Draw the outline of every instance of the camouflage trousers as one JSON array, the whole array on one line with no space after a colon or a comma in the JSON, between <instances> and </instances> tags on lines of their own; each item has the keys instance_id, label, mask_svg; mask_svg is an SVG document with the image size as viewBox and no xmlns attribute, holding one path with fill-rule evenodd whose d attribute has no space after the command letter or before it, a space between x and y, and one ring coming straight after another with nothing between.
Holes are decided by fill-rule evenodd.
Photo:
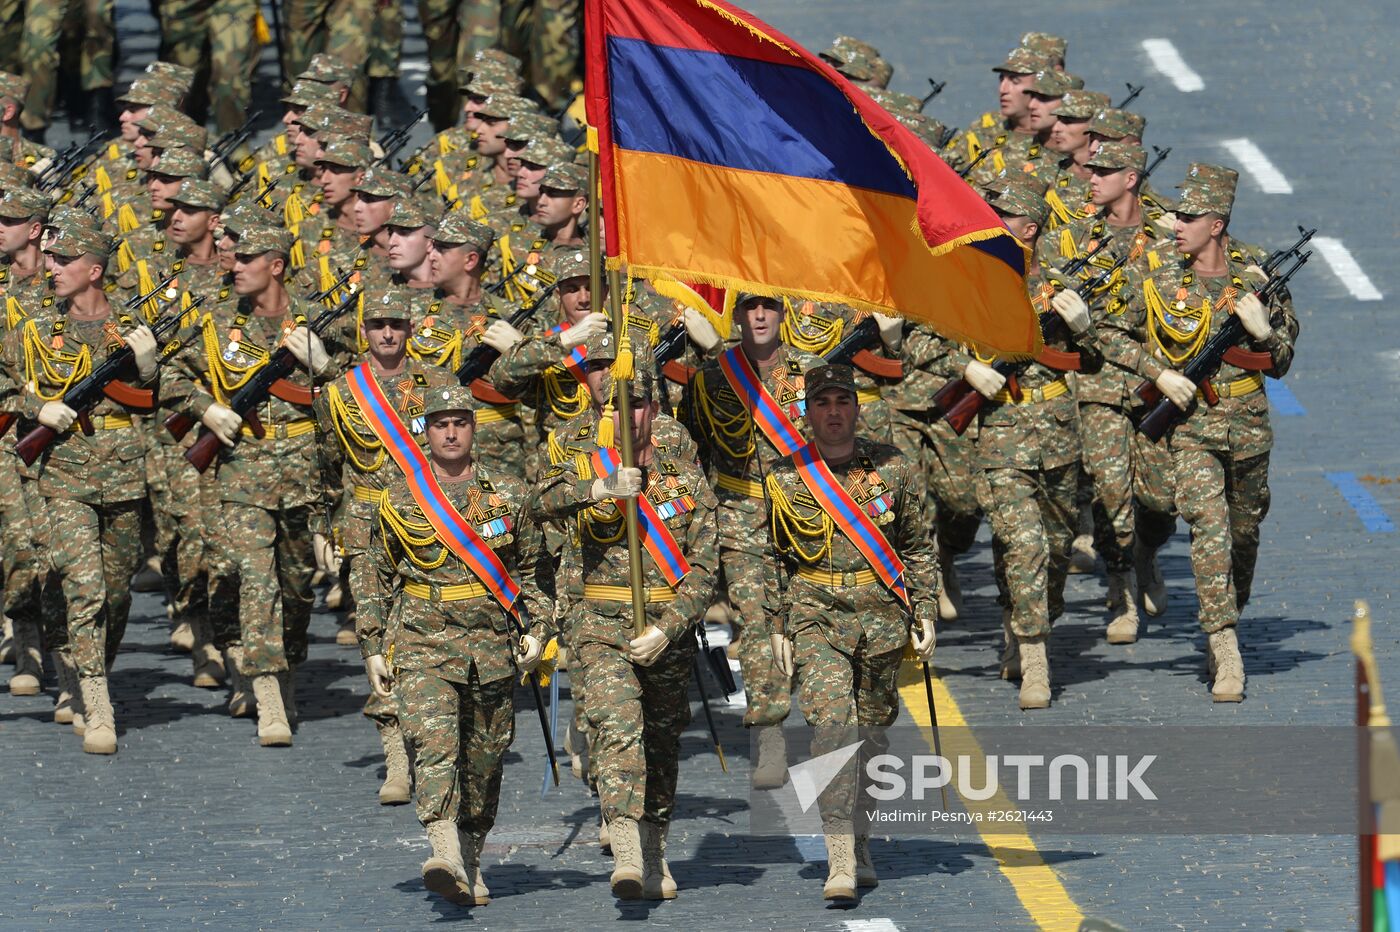
<instances>
[{"instance_id":1,"label":"camouflage trousers","mask_svg":"<svg viewBox=\"0 0 1400 932\"><path fill-rule=\"evenodd\" d=\"M458 69L467 65L477 51L499 46L502 38L502 0L418 0L418 12L426 44L429 69L426 79L426 91L432 122L436 130L441 131L455 125L460 115L460 103L457 81Z\"/></svg>"},{"instance_id":2,"label":"camouflage trousers","mask_svg":"<svg viewBox=\"0 0 1400 932\"><path fill-rule=\"evenodd\" d=\"M56 576L51 570L51 561L45 558L48 547L44 534L46 526L44 504L34 481L20 478L17 471L17 459L11 452L0 457L0 506L0 555L3 559L3 613L45 652L70 651L62 593Z\"/></svg>"},{"instance_id":3,"label":"camouflage trousers","mask_svg":"<svg viewBox=\"0 0 1400 932\"><path fill-rule=\"evenodd\" d=\"M206 98L220 132L226 132L243 125L251 96L249 60L258 52L253 35L253 21L258 8L258 0L161 0L162 47L169 61L192 68L196 73L192 95L201 105ZM197 114L202 113L203 107L197 104L190 109Z\"/></svg>"},{"instance_id":4,"label":"camouflage trousers","mask_svg":"<svg viewBox=\"0 0 1400 932\"><path fill-rule=\"evenodd\" d=\"M239 640L237 569L216 537L222 525L218 484L213 470L201 474L184 459L182 447L157 443L148 455L161 474L161 485L151 482L152 506L157 527L156 541L172 617L177 622L208 618L215 646L222 649Z\"/></svg>"},{"instance_id":5,"label":"camouflage trousers","mask_svg":"<svg viewBox=\"0 0 1400 932\"><path fill-rule=\"evenodd\" d=\"M546 110L556 111L567 105L573 97L572 89L574 82L582 80L580 46L582 32L580 0L535 0L529 38L526 71L527 82L546 103Z\"/></svg>"},{"instance_id":6,"label":"camouflage trousers","mask_svg":"<svg viewBox=\"0 0 1400 932\"><path fill-rule=\"evenodd\" d=\"M892 442L908 456L917 456L927 483L925 514L935 515L938 542L941 553L951 556L964 553L971 549L981 520L977 490L981 476L975 464L975 447L971 438L959 437L943 420L920 421L896 411L893 421Z\"/></svg>"},{"instance_id":7,"label":"camouflage trousers","mask_svg":"<svg viewBox=\"0 0 1400 932\"><path fill-rule=\"evenodd\" d=\"M348 591L356 605L361 604L363 592L369 584L360 568L367 563L363 550L345 546L343 558L342 579L346 581ZM398 724L397 684L394 688L394 695L387 699L381 697L372 690L368 694L361 713L379 728L393 727ZM362 522L363 519L346 511L345 521ZM346 533L341 539L348 539L352 536ZM371 567L367 572L374 572Z\"/></svg>"},{"instance_id":8,"label":"camouflage trousers","mask_svg":"<svg viewBox=\"0 0 1400 932\"><path fill-rule=\"evenodd\" d=\"M688 689L695 649L694 639L687 634L678 642L671 643L650 667L635 666L618 647L591 641L575 648L570 674L580 676L589 698L585 710L592 733L590 769L596 774L603 817L610 821L624 817L665 825L670 821L674 807L679 765L679 738L691 718Z\"/></svg>"},{"instance_id":9,"label":"camouflage trousers","mask_svg":"<svg viewBox=\"0 0 1400 932\"><path fill-rule=\"evenodd\" d=\"M397 678L399 717L413 750L416 813L421 823L439 820L451 820L467 831L484 837L494 825L502 782L503 758L514 738L513 679L508 676L483 685L473 666L470 683L452 682L421 670L402 671Z\"/></svg>"},{"instance_id":10,"label":"camouflage trousers","mask_svg":"<svg viewBox=\"0 0 1400 932\"><path fill-rule=\"evenodd\" d=\"M399 74L404 25L402 0L376 0L375 16L366 64L366 72L369 78L397 78Z\"/></svg>"},{"instance_id":11,"label":"camouflage trousers","mask_svg":"<svg viewBox=\"0 0 1400 932\"><path fill-rule=\"evenodd\" d=\"M860 761L881 750L878 734L898 717L898 677L902 648L871 655L859 647L854 654L843 653L828 642L820 626L810 625L793 634L794 671L802 713L813 730L811 756L829 753L856 741L855 731L862 728L861 736L872 738L820 795L818 801L824 827L835 832L848 832L853 816Z\"/></svg>"},{"instance_id":12,"label":"camouflage trousers","mask_svg":"<svg viewBox=\"0 0 1400 932\"><path fill-rule=\"evenodd\" d=\"M1208 633L1235 625L1250 595L1259 546L1260 526L1270 507L1271 495L1268 483L1269 453L1237 460L1224 451L1172 449L1171 453L1175 481L1177 509L1190 528L1192 565L1199 605L1199 618L1202 629Z\"/></svg>"},{"instance_id":13,"label":"camouflage trousers","mask_svg":"<svg viewBox=\"0 0 1400 932\"><path fill-rule=\"evenodd\" d=\"M1080 426L1085 470L1092 479L1094 492L1095 545L1110 574L1129 571L1132 567L1134 534L1133 487L1133 436L1135 428L1126 411L1111 405L1086 402L1080 404Z\"/></svg>"},{"instance_id":14,"label":"camouflage trousers","mask_svg":"<svg viewBox=\"0 0 1400 932\"><path fill-rule=\"evenodd\" d=\"M1048 470L986 469L988 516L993 532L993 555L1000 602L1011 610L1011 628L1020 637L1049 635L1053 621L1063 614L1070 545L1073 540L1077 516L1076 497L1080 463L1076 462Z\"/></svg>"},{"instance_id":15,"label":"camouflage trousers","mask_svg":"<svg viewBox=\"0 0 1400 932\"><path fill-rule=\"evenodd\" d=\"M1136 507L1135 535L1136 543L1154 552L1162 547L1174 533L1176 522L1175 492L1170 451L1166 439L1154 443L1136 430L1133 435L1133 482Z\"/></svg>"},{"instance_id":16,"label":"camouflage trousers","mask_svg":"<svg viewBox=\"0 0 1400 932\"><path fill-rule=\"evenodd\" d=\"M357 69L362 68L370 50L370 31L376 20L375 0L282 0L282 11L284 31L285 72L289 81L304 71L315 54L325 52Z\"/></svg>"},{"instance_id":17,"label":"camouflage trousers","mask_svg":"<svg viewBox=\"0 0 1400 932\"><path fill-rule=\"evenodd\" d=\"M308 633L313 595L310 583L314 572L310 505L272 511L241 502L222 502L222 533L219 538L227 559L236 569L238 580L240 630L244 653L242 672L250 677L284 671L307 659Z\"/></svg>"},{"instance_id":18,"label":"camouflage trousers","mask_svg":"<svg viewBox=\"0 0 1400 932\"><path fill-rule=\"evenodd\" d=\"M60 498L46 498L44 506L46 512L48 551L61 588L67 615L68 640L79 672L82 677L104 676L115 657L127 623L131 601L130 582L140 560L140 499L97 506Z\"/></svg>"},{"instance_id":19,"label":"camouflage trousers","mask_svg":"<svg viewBox=\"0 0 1400 932\"><path fill-rule=\"evenodd\" d=\"M25 0L24 34L20 53L24 74L31 82L21 118L22 126L31 129L47 127L58 89L60 63L60 38L69 37L78 50L81 87L86 91L113 86L115 47L115 0Z\"/></svg>"},{"instance_id":20,"label":"camouflage trousers","mask_svg":"<svg viewBox=\"0 0 1400 932\"><path fill-rule=\"evenodd\" d=\"M22 72L22 65L20 54L24 25L25 0L0 0L0 69L15 74Z\"/></svg>"},{"instance_id":21,"label":"camouflage trousers","mask_svg":"<svg viewBox=\"0 0 1400 932\"><path fill-rule=\"evenodd\" d=\"M774 663L764 607L765 588L764 561L769 542L766 510L760 500L743 498L739 493L721 489L717 518L720 532L720 559L723 581L734 618L742 627L738 642L738 652L747 706L743 721L745 726L780 725L790 714L792 682Z\"/></svg>"}]
</instances>

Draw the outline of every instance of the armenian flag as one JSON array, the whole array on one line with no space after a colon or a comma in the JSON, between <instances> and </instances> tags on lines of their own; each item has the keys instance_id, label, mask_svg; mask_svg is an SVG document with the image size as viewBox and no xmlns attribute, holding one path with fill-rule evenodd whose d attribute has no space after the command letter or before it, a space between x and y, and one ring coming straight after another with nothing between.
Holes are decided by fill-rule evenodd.
<instances>
[{"instance_id":1,"label":"armenian flag","mask_svg":"<svg viewBox=\"0 0 1400 932\"><path fill-rule=\"evenodd\" d=\"M586 7L586 98L591 144L598 151L608 266L648 278L665 277L739 290L836 302L926 322L944 336L1010 357L1032 355L1040 348L1040 332L1023 284L1028 253L987 204L921 140L824 61L752 15L719 0L588 0Z\"/></svg>"}]
</instances>

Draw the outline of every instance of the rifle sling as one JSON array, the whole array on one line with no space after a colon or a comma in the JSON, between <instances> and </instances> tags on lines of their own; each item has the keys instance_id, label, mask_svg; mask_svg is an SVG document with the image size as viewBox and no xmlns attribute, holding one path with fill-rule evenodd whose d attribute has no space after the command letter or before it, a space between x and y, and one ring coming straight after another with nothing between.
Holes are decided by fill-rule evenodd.
<instances>
[{"instance_id":1,"label":"rifle sling","mask_svg":"<svg viewBox=\"0 0 1400 932\"><path fill-rule=\"evenodd\" d=\"M470 386L473 396L478 400L490 405L508 405L516 403L517 399L513 399L504 395L488 382L479 378L473 381Z\"/></svg>"},{"instance_id":2,"label":"rifle sling","mask_svg":"<svg viewBox=\"0 0 1400 932\"><path fill-rule=\"evenodd\" d=\"M1053 370L1067 372L1081 370L1083 364L1079 352L1069 352L1048 347L1044 347L1036 357L1038 363Z\"/></svg>"}]
</instances>

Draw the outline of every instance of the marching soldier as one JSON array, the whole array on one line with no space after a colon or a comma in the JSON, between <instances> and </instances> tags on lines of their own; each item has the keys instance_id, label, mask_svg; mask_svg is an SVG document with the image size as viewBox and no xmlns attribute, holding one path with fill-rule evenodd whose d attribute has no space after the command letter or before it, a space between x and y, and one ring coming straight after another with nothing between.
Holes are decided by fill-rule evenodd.
<instances>
[{"instance_id":1,"label":"marching soldier","mask_svg":"<svg viewBox=\"0 0 1400 932\"><path fill-rule=\"evenodd\" d=\"M998 75L999 113L985 113L951 141L941 155L955 170L963 171L987 149L994 150L981 161L990 163L990 175L998 175L1011 164L1003 150L1014 141L1019 148L1022 137L1028 139L1034 135L1030 111L1030 89L1036 74L1045 70L1051 64L1048 58L1029 49L1018 46L1010 52L1006 61L992 70Z\"/></svg>"},{"instance_id":2,"label":"marching soldier","mask_svg":"<svg viewBox=\"0 0 1400 932\"><path fill-rule=\"evenodd\" d=\"M83 122L104 130L114 128L113 82L115 50L115 0L25 0L26 7L21 58L29 84L24 103L23 125L27 134L42 139L48 127L59 85L60 39L66 23L72 26L71 40L81 48L80 82L81 98L86 104Z\"/></svg>"},{"instance_id":3,"label":"marching soldier","mask_svg":"<svg viewBox=\"0 0 1400 932\"><path fill-rule=\"evenodd\" d=\"M0 160L14 164L38 174L55 155L54 150L33 141L21 133L21 119L29 88L29 82L18 75L0 71Z\"/></svg>"}]
</instances>

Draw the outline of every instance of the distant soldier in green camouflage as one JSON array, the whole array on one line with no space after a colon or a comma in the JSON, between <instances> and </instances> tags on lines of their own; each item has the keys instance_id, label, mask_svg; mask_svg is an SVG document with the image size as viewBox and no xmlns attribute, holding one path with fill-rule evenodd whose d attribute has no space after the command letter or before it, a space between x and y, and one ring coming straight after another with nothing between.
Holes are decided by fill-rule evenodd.
<instances>
[{"instance_id":1,"label":"distant soldier in green camouflage","mask_svg":"<svg viewBox=\"0 0 1400 932\"><path fill-rule=\"evenodd\" d=\"M1083 90L1069 90L1054 111L1055 118L1046 147L1062 155L1054 175L1041 179L1049 184L1045 199L1052 210L1047 229L1052 230L1094 211L1090 201L1089 182L1093 172L1086 166L1093 151L1089 128L1092 118L1110 103L1107 95Z\"/></svg>"},{"instance_id":2,"label":"distant soldier in green camouflage","mask_svg":"<svg viewBox=\"0 0 1400 932\"><path fill-rule=\"evenodd\" d=\"M376 0L374 20L370 30L369 45L365 67L368 82L366 106L382 129L401 125L409 116L407 102L398 87L403 37L404 4L398 0ZM354 98L357 104L365 99L365 93L359 91Z\"/></svg>"},{"instance_id":3,"label":"distant soldier in green camouflage","mask_svg":"<svg viewBox=\"0 0 1400 932\"><path fill-rule=\"evenodd\" d=\"M495 821L503 773L503 758L514 737L513 678L536 669L551 633L553 613L538 527L525 511L531 490L520 477L486 467L471 456L474 399L464 386L427 391L425 411L428 457L433 476L458 518L471 528L500 570L516 581L521 591L515 602L525 634L517 638L505 610L427 515L406 483L397 480L382 498L369 547L370 585L357 619L371 687L382 700L397 694L402 724L413 746L417 811L433 850L422 868L427 889L459 905L487 905L491 898L479 865L485 840Z\"/></svg>"},{"instance_id":4,"label":"distant soldier in green camouflage","mask_svg":"<svg viewBox=\"0 0 1400 932\"><path fill-rule=\"evenodd\" d=\"M37 174L43 170L54 156L54 150L35 142L21 134L22 116L30 85L24 77L0 71L0 161L8 162Z\"/></svg>"},{"instance_id":5,"label":"distant soldier in green camouflage","mask_svg":"<svg viewBox=\"0 0 1400 932\"><path fill-rule=\"evenodd\" d=\"M526 76L532 87L549 109L556 112L564 108L582 88L581 51L582 25L580 0L534 0Z\"/></svg>"},{"instance_id":6,"label":"distant soldier in green camouflage","mask_svg":"<svg viewBox=\"0 0 1400 932\"><path fill-rule=\"evenodd\" d=\"M429 66L426 87L430 119L436 131L446 130L455 123L460 105L458 98L457 77L459 69L470 66L476 52L500 45L501 33L501 0L419 0L418 11L426 43Z\"/></svg>"},{"instance_id":7,"label":"distant soldier in green camouflage","mask_svg":"<svg viewBox=\"0 0 1400 932\"><path fill-rule=\"evenodd\" d=\"M21 57L26 77L30 82L22 119L26 131L41 136L48 127L59 84L60 35L75 36L80 55L79 78L86 106L85 121L100 129L114 128L116 109L113 102L113 82L116 35L115 20L115 0L26 0L24 35Z\"/></svg>"},{"instance_id":8,"label":"distant soldier in green camouflage","mask_svg":"<svg viewBox=\"0 0 1400 932\"><path fill-rule=\"evenodd\" d=\"M200 122L204 121L206 108L211 109L219 132L226 132L243 125L251 96L248 61L254 47L254 19L259 7L257 0L161 0L160 16L164 53L173 61L197 71L191 111Z\"/></svg>"},{"instance_id":9,"label":"distant soldier in green camouflage","mask_svg":"<svg viewBox=\"0 0 1400 932\"><path fill-rule=\"evenodd\" d=\"M370 32L376 20L375 0L282 0L282 11L284 26L284 75L300 75L320 52L348 67L350 74L346 82L347 92L353 94L353 86L359 79L370 48Z\"/></svg>"},{"instance_id":10,"label":"distant soldier in green camouflage","mask_svg":"<svg viewBox=\"0 0 1400 932\"><path fill-rule=\"evenodd\" d=\"M979 158L985 150L993 150L977 164L989 163L990 175L998 175L1011 164L1002 150L1014 140L1035 135L1031 126L1029 91L1035 75L1049 67L1050 61L1044 56L1024 48L1015 48L1009 54L1007 60L993 69L999 79L1000 113L984 113L945 147L941 155L954 169L962 170Z\"/></svg>"},{"instance_id":11,"label":"distant soldier in green camouflage","mask_svg":"<svg viewBox=\"0 0 1400 932\"><path fill-rule=\"evenodd\" d=\"M812 755L821 755L853 742L857 727L885 728L898 717L897 675L904 647L911 644L918 659L928 660L934 651L938 584L937 556L923 508L923 483L915 464L895 448L857 436L859 405L851 367L825 364L807 372L807 428L817 460L868 520L868 530L894 559L903 561L903 597L883 585L870 563L828 512L836 503L816 498L797 466L798 454L776 460L765 480L772 540L764 560L766 628L776 666L795 680L806 722L813 727ZM878 882L870 856L868 829L855 810L854 768L839 774L818 798L829 863L823 894L827 900L853 901L857 887L875 887Z\"/></svg>"}]
</instances>

